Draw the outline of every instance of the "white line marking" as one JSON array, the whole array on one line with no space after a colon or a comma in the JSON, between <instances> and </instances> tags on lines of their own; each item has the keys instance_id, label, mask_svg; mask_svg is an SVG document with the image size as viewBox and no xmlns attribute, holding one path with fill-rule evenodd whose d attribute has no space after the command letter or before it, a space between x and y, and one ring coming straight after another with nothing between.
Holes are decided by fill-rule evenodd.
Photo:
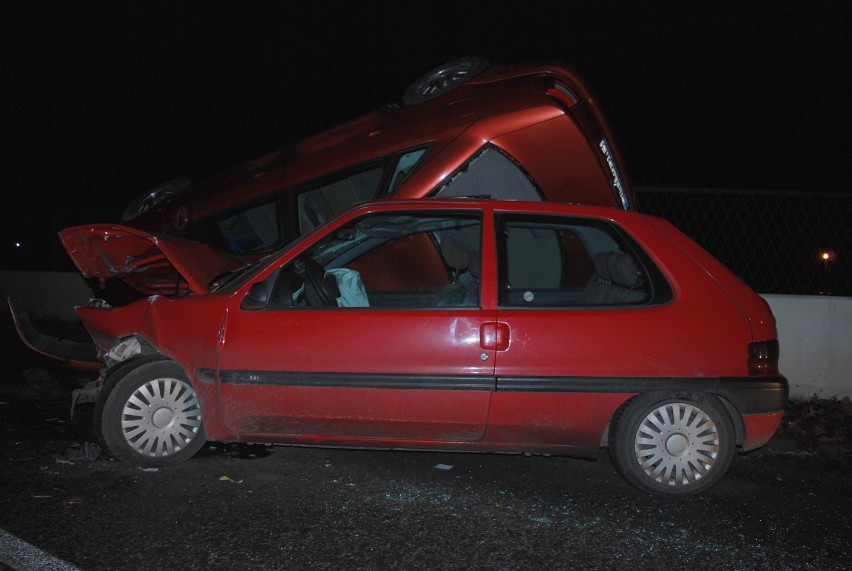
<instances>
[{"instance_id":1,"label":"white line marking","mask_svg":"<svg viewBox=\"0 0 852 571\"><path fill-rule=\"evenodd\" d=\"M53 556L9 533L0 528L0 563L7 565L16 571L79 571L79 568Z\"/></svg>"}]
</instances>

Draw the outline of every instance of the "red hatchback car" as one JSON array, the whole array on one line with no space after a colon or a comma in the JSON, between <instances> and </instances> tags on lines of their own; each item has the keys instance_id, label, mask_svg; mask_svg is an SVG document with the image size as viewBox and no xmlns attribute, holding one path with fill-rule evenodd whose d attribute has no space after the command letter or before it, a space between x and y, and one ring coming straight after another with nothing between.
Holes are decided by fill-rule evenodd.
<instances>
[{"instance_id":1,"label":"red hatchback car","mask_svg":"<svg viewBox=\"0 0 852 571\"><path fill-rule=\"evenodd\" d=\"M354 207L281 250L250 266L198 243L115 225L80 226L62 231L62 242L84 276L124 279L151 296L119 308L94 306L77 309L106 366L95 410L95 427L106 449L127 466L163 467L190 459L207 440L415 449L542 453L594 457L607 446L617 468L629 482L646 491L681 495L701 492L722 478L736 450L747 451L764 445L779 426L787 398L787 381L778 373L778 343L774 319L766 303L710 255L664 220L612 208L553 203L458 200L375 201Z\"/></svg>"},{"instance_id":2,"label":"red hatchback car","mask_svg":"<svg viewBox=\"0 0 852 571\"><path fill-rule=\"evenodd\" d=\"M208 244L221 251L257 258L288 243L356 203L393 196L397 198L487 197L497 199L568 201L630 209L633 193L621 166L620 155L599 106L581 79L563 62L539 62L507 66L490 66L485 59L465 56L426 73L405 92L401 103L387 106L193 186L184 180L167 183L142 196L124 212L123 223L137 228L178 235Z\"/></svg>"}]
</instances>

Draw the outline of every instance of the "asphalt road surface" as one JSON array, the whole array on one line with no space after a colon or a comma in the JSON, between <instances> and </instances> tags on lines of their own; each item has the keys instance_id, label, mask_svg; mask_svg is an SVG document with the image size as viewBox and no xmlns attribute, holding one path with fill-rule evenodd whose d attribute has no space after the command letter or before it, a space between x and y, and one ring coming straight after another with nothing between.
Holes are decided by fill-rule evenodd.
<instances>
[{"instance_id":1,"label":"asphalt road surface","mask_svg":"<svg viewBox=\"0 0 852 571\"><path fill-rule=\"evenodd\" d=\"M376 451L210 444L191 462L154 474L125 468L105 456L90 461L73 438L67 421L69 383L53 372L21 371L17 362L8 366L0 385L0 569L260 569L646 569L711 567L715 569L848 569L852 558L852 492L850 462L830 451L807 454L796 451L794 442L776 439L761 451L736 458L728 475L718 486L698 497L675 499L647 495L622 482L604 453L598 462L542 456Z\"/></svg>"}]
</instances>

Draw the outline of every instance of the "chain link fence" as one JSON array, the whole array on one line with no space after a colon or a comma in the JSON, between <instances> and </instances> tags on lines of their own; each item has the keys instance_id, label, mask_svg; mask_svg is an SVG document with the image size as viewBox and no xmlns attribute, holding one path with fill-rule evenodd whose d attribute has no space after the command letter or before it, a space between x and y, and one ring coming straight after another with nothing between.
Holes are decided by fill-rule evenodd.
<instances>
[{"instance_id":1,"label":"chain link fence","mask_svg":"<svg viewBox=\"0 0 852 571\"><path fill-rule=\"evenodd\" d=\"M638 211L667 219L719 259L759 293L777 294L852 296L852 233L848 227L852 222L852 194L832 193L706 190L643 187L636 189L636 203Z\"/></svg>"}]
</instances>

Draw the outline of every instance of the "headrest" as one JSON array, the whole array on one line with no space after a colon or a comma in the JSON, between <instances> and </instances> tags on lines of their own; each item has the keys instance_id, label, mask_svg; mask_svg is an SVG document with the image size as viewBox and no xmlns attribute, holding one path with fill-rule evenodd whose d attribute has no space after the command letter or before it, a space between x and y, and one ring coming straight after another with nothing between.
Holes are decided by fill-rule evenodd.
<instances>
[{"instance_id":1,"label":"headrest","mask_svg":"<svg viewBox=\"0 0 852 571\"><path fill-rule=\"evenodd\" d=\"M481 254L477 249L468 253L469 259L469 265L468 270L470 274L474 279L479 280L481 276Z\"/></svg>"},{"instance_id":2,"label":"headrest","mask_svg":"<svg viewBox=\"0 0 852 571\"><path fill-rule=\"evenodd\" d=\"M441 252L444 260L449 267L455 270L463 270L467 269L470 263L470 259L468 254L459 240L450 236L445 236L441 241L440 246Z\"/></svg>"},{"instance_id":3,"label":"headrest","mask_svg":"<svg viewBox=\"0 0 852 571\"><path fill-rule=\"evenodd\" d=\"M595 255L593 260L596 273L604 279L612 282L618 285L632 289L639 287L644 283L644 278L640 268L629 254L616 252L603 252Z\"/></svg>"}]
</instances>

